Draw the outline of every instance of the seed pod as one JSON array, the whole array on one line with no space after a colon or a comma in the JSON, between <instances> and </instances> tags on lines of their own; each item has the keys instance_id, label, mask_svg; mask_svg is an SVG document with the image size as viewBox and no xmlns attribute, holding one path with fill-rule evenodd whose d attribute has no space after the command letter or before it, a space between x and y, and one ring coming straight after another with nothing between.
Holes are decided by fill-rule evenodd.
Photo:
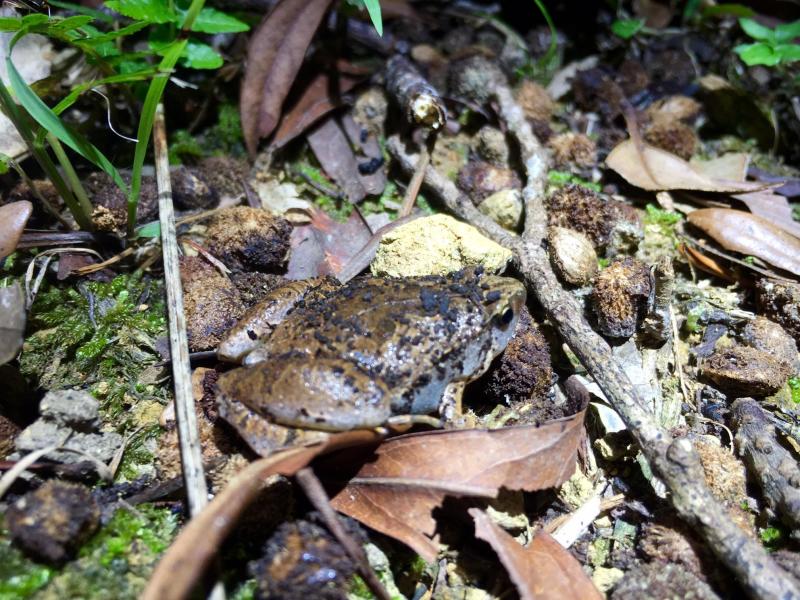
<instances>
[{"instance_id":1,"label":"seed pod","mask_svg":"<svg viewBox=\"0 0 800 600\"><path fill-rule=\"evenodd\" d=\"M597 255L591 242L586 235L573 230L561 227L550 227L548 231L548 239L550 258L554 268L560 278L569 284L579 286L588 284L597 272L598 268Z\"/></svg>"},{"instance_id":2,"label":"seed pod","mask_svg":"<svg viewBox=\"0 0 800 600\"><path fill-rule=\"evenodd\" d=\"M447 119L446 110L437 90L426 80L416 67L405 56L397 55L388 60L386 74L386 85L390 95L394 97L410 123L434 130L440 130L445 124Z\"/></svg>"}]
</instances>

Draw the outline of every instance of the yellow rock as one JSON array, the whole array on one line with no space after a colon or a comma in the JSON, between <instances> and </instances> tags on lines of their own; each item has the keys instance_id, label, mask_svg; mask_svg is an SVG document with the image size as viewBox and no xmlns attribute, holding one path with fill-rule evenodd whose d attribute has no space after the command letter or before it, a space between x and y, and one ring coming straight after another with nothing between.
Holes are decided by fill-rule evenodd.
<instances>
[{"instance_id":1,"label":"yellow rock","mask_svg":"<svg viewBox=\"0 0 800 600\"><path fill-rule=\"evenodd\" d=\"M511 252L482 235L477 229L444 214L419 218L393 230L383 237L371 266L371 272L376 276L402 277L407 276L443 275L469 267L482 266L489 272L497 273L503 270L512 256Z\"/></svg>"}]
</instances>

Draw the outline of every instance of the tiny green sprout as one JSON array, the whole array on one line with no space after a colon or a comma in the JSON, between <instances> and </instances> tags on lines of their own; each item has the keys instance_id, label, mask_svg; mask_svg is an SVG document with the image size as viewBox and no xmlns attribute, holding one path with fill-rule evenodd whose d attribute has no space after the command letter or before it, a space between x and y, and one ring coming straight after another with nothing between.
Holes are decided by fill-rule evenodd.
<instances>
[{"instance_id":1,"label":"tiny green sprout","mask_svg":"<svg viewBox=\"0 0 800 600\"><path fill-rule=\"evenodd\" d=\"M599 184L587 181L567 171L551 170L548 173L548 182L558 187L572 184L581 186L596 192L600 192L602 188Z\"/></svg>"},{"instance_id":2,"label":"tiny green sprout","mask_svg":"<svg viewBox=\"0 0 800 600\"><path fill-rule=\"evenodd\" d=\"M613 22L611 26L612 32L619 37L626 40L630 39L640 32L644 26L644 20L640 19L621 19Z\"/></svg>"},{"instance_id":3,"label":"tiny green sprout","mask_svg":"<svg viewBox=\"0 0 800 600\"><path fill-rule=\"evenodd\" d=\"M610 263L610 259L603 257L599 258L598 259L598 267L601 269L607 268Z\"/></svg>"},{"instance_id":4,"label":"tiny green sprout","mask_svg":"<svg viewBox=\"0 0 800 600\"><path fill-rule=\"evenodd\" d=\"M704 312L701 306L692 307L687 314L684 326L685 330L690 333L695 333L699 332L701 328L700 323L700 318Z\"/></svg>"},{"instance_id":5,"label":"tiny green sprout","mask_svg":"<svg viewBox=\"0 0 800 600\"><path fill-rule=\"evenodd\" d=\"M760 530L760 537L763 544L770 546L781 540L783 536L782 530L776 527L768 527Z\"/></svg>"},{"instance_id":6,"label":"tiny green sprout","mask_svg":"<svg viewBox=\"0 0 800 600\"><path fill-rule=\"evenodd\" d=\"M754 256L748 256L750 255L743 257L743 262L750 265L754 265L756 260Z\"/></svg>"},{"instance_id":7,"label":"tiny green sprout","mask_svg":"<svg viewBox=\"0 0 800 600\"><path fill-rule=\"evenodd\" d=\"M796 404L800 404L800 377L791 377L788 381L788 385L790 390L792 402Z\"/></svg>"},{"instance_id":8,"label":"tiny green sprout","mask_svg":"<svg viewBox=\"0 0 800 600\"><path fill-rule=\"evenodd\" d=\"M800 36L800 20L780 24L773 28L767 27L750 18L740 18L739 23L744 32L756 41L754 43L737 45L734 49L744 63L750 66L758 65L773 66L790 63L800 60L800 44L793 43L795 39Z\"/></svg>"},{"instance_id":9,"label":"tiny green sprout","mask_svg":"<svg viewBox=\"0 0 800 600\"><path fill-rule=\"evenodd\" d=\"M680 221L682 217L679 213L665 210L651 204L646 205L646 217L645 219L648 224L657 224L663 226L671 227Z\"/></svg>"}]
</instances>

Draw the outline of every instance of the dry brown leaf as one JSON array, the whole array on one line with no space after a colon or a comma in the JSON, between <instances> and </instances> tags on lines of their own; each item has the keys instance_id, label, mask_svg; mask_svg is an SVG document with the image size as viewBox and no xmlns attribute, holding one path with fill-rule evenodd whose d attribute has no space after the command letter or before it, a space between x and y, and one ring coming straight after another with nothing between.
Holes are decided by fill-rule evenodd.
<instances>
[{"instance_id":1,"label":"dry brown leaf","mask_svg":"<svg viewBox=\"0 0 800 600\"><path fill-rule=\"evenodd\" d=\"M317 126L306 136L312 150L320 165L327 175L334 180L343 191L350 202L357 204L366 197L367 192L362 183L358 169L358 165L350 143L335 118L328 118Z\"/></svg>"},{"instance_id":2,"label":"dry brown leaf","mask_svg":"<svg viewBox=\"0 0 800 600\"><path fill-rule=\"evenodd\" d=\"M337 78L339 86L338 94L331 93L331 81L328 75L323 73L313 78L295 104L282 117L280 125L269 145L277 150L287 144L301 134L309 127L332 110L340 106L341 95L348 92L359 80L342 74Z\"/></svg>"},{"instance_id":3,"label":"dry brown leaf","mask_svg":"<svg viewBox=\"0 0 800 600\"><path fill-rule=\"evenodd\" d=\"M735 275L729 270L710 257L709 257L688 245L682 244L678 249L684 256L694 267L727 281L732 282L736 281Z\"/></svg>"},{"instance_id":4,"label":"dry brown leaf","mask_svg":"<svg viewBox=\"0 0 800 600\"><path fill-rule=\"evenodd\" d=\"M769 221L773 224L800 239L800 224L793 217L792 207L785 196L776 193L772 190L764 190L764 191L733 195L733 197L743 202L752 213Z\"/></svg>"},{"instance_id":5,"label":"dry brown leaf","mask_svg":"<svg viewBox=\"0 0 800 600\"><path fill-rule=\"evenodd\" d=\"M800 276L800 239L789 234L765 219L744 211L719 208L710 208L693 211L687 217L691 224L701 229L725 249L756 257L773 266Z\"/></svg>"},{"instance_id":6,"label":"dry brown leaf","mask_svg":"<svg viewBox=\"0 0 800 600\"><path fill-rule=\"evenodd\" d=\"M236 524L239 516L261 489L265 479L273 474L292 475L309 464L317 456L343 448L373 443L381 438L375 431L359 430L332 435L325 443L313 446L289 449L255 461L237 475L214 500L184 527L158 564L142 596L141 600L181 600L187 597L201 577L220 545Z\"/></svg>"},{"instance_id":7,"label":"dry brown leaf","mask_svg":"<svg viewBox=\"0 0 800 600\"><path fill-rule=\"evenodd\" d=\"M584 412L539 426L512 427L495 430L454 430L429 432L396 437L376 448L375 459L364 464L355 477L331 500L334 508L374 529L405 543L426 560L432 563L438 552L438 545L433 538L437 524L430 513L448 496L495 497L500 488L531 491L554 487L566 481L573 474L578 444L582 436Z\"/></svg>"},{"instance_id":8,"label":"dry brown leaf","mask_svg":"<svg viewBox=\"0 0 800 600\"><path fill-rule=\"evenodd\" d=\"M711 178L741 182L745 181L750 161L750 155L746 153L735 153L731 152L709 160L701 160L691 159L690 164L695 170Z\"/></svg>"},{"instance_id":9,"label":"dry brown leaf","mask_svg":"<svg viewBox=\"0 0 800 600\"><path fill-rule=\"evenodd\" d=\"M32 203L26 200L21 200L0 206L0 260L11 254L16 248L26 224L32 212Z\"/></svg>"},{"instance_id":10,"label":"dry brown leaf","mask_svg":"<svg viewBox=\"0 0 800 600\"><path fill-rule=\"evenodd\" d=\"M528 547L524 547L491 520L486 513L474 508L469 511L475 522L476 537L489 543L497 554L501 562L508 572L517 589L522 600L601 600L603 596L584 572L578 561L551 536L543 530L536 534Z\"/></svg>"},{"instance_id":11,"label":"dry brown leaf","mask_svg":"<svg viewBox=\"0 0 800 600\"><path fill-rule=\"evenodd\" d=\"M632 140L628 139L618 144L606 158L606 165L615 171L632 185L649 191L670 190L687 190L713 192L742 193L764 190L772 186L768 183L760 182L745 182L716 179L703 174L691 164L671 153L645 144L642 153L647 161L650 173L643 163L642 158Z\"/></svg>"},{"instance_id":12,"label":"dry brown leaf","mask_svg":"<svg viewBox=\"0 0 800 600\"><path fill-rule=\"evenodd\" d=\"M25 300L23 292L18 282L14 282L11 286L0 288L0 365L14 359L22 346L26 319Z\"/></svg>"},{"instance_id":13,"label":"dry brown leaf","mask_svg":"<svg viewBox=\"0 0 800 600\"><path fill-rule=\"evenodd\" d=\"M311 210L311 224L293 228L291 239L291 252L286 277L293 280L309 278L338 273L371 239L372 233L356 211L352 212L346 223L340 223L334 220L322 210Z\"/></svg>"},{"instance_id":14,"label":"dry brown leaf","mask_svg":"<svg viewBox=\"0 0 800 600\"><path fill-rule=\"evenodd\" d=\"M244 76L240 98L240 112L244 139L249 153L254 156L260 139L267 137L277 126L284 101L303 61L307 49L332 0L280 0L275 7L265 18L253 34L248 48L247 65Z\"/></svg>"}]
</instances>

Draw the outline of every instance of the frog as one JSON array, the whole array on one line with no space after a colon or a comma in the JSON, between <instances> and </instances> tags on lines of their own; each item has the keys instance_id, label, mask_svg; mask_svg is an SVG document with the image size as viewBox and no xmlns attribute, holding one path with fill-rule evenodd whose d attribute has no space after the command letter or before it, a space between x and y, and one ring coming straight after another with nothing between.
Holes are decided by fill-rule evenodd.
<instances>
[{"instance_id":1,"label":"frog","mask_svg":"<svg viewBox=\"0 0 800 600\"><path fill-rule=\"evenodd\" d=\"M330 432L381 427L398 415L429 415L437 411L450 390L480 377L513 337L526 296L524 285L514 278L487 274L478 269L449 275L399 278L361 277L342 285L330 278L297 281L272 291L246 313L221 342L216 353L220 360L241 365L221 374L216 383L216 399L221 414L257 452L264 454L276 446L275 430L312 432ZM259 439L253 424L267 422L274 440ZM294 436L281 435L281 445Z\"/></svg>"}]
</instances>

